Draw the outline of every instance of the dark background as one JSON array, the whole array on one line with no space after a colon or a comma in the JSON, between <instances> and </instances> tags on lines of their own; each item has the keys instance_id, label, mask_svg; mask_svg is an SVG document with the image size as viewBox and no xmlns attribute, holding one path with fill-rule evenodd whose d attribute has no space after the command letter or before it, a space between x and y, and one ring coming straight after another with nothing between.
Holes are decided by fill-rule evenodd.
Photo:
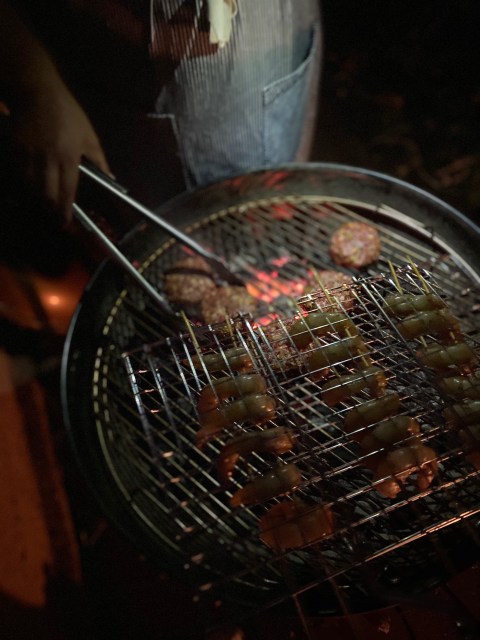
<instances>
[{"instance_id":1,"label":"dark background","mask_svg":"<svg viewBox=\"0 0 480 640\"><path fill-rule=\"evenodd\" d=\"M313 160L339 162L369 168L392 175L422 187L480 221L480 2L475 0L323 0L325 44L325 54L318 128L314 146ZM110 524L97 506L77 469L64 432L58 401L58 370L41 380L48 398L52 432L63 467L82 557L85 586L79 590L52 579L49 611L35 613L12 609L12 626L2 634L7 639L38 638L52 640L137 640L191 638L182 628L194 625L195 612L188 609L178 611L182 597L189 598L154 562L146 558ZM52 236L36 242L46 250L37 252L39 267L66 264L72 256L84 258L80 247ZM30 357L42 358L61 351L61 339L40 346L36 335L31 343L24 334L13 337ZM457 638L453 634L439 636L432 620L422 622L418 617L409 623L413 630L410 635L390 636L391 640L420 637L426 640L439 637ZM345 636L333 622L326 624L322 638L354 638L348 631ZM372 626L369 638L388 637ZM53 258L48 243L64 247Z\"/></svg>"},{"instance_id":2,"label":"dark background","mask_svg":"<svg viewBox=\"0 0 480 640\"><path fill-rule=\"evenodd\" d=\"M470 0L369 0L364 2L353 0L323 0L326 47L319 128L315 149L315 159L350 163L391 174L420 186L474 217L479 217L480 207L480 3Z\"/></svg>"},{"instance_id":3,"label":"dark background","mask_svg":"<svg viewBox=\"0 0 480 640\"><path fill-rule=\"evenodd\" d=\"M415 184L440 197L480 222L480 3L470 0L323 0L325 51L318 129L314 145L313 160L345 163L381 171ZM132 547L108 526L96 544L83 547L87 579L98 588L101 579L109 581L112 573L120 573L104 610L117 629L131 630L140 620L146 634L158 623L157 601L148 588L149 580L158 583L158 576L148 563L136 563L135 554L129 556L138 589L137 598L129 598L127 586L128 573L114 559ZM92 512L84 501L76 511L80 530L92 533ZM422 628L418 616L412 624L412 637L419 633L425 638L434 638L438 632L431 620ZM325 638L351 637L333 623L324 629ZM449 638L455 638L455 630L444 620ZM149 598L142 601L142 580ZM122 615L119 621L116 613L119 602Z\"/></svg>"}]
</instances>

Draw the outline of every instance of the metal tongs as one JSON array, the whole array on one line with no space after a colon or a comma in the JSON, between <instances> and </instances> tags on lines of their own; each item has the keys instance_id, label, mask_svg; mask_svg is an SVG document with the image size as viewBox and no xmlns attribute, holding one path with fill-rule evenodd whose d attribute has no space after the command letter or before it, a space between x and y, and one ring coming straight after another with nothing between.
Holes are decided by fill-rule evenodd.
<instances>
[{"instance_id":1,"label":"metal tongs","mask_svg":"<svg viewBox=\"0 0 480 640\"><path fill-rule=\"evenodd\" d=\"M232 272L220 257L208 251L190 237L130 196L125 188L93 165L84 161L79 167L80 173L86 176L137 211L144 217L197 254L204 258L217 275L219 279L229 284L243 286L244 282ZM110 257L116 261L159 306L169 319L174 321L174 325L179 326L180 317L172 308L168 301L131 263L127 258L83 209L75 202L72 208L77 219L100 240Z\"/></svg>"}]
</instances>

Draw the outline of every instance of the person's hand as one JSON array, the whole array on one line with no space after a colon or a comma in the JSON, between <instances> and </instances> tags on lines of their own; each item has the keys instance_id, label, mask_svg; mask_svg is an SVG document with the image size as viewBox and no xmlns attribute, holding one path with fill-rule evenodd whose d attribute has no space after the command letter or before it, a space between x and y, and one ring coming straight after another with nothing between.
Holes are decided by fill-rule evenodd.
<instances>
[{"instance_id":1,"label":"person's hand","mask_svg":"<svg viewBox=\"0 0 480 640\"><path fill-rule=\"evenodd\" d=\"M72 205L75 198L79 174L78 168L83 155L105 172L111 175L104 153L93 127L84 111L63 83L60 81L44 87L23 99L11 112L11 129L14 157L17 170L38 195L43 198L56 211L63 215L67 222L72 219Z\"/></svg>"}]
</instances>

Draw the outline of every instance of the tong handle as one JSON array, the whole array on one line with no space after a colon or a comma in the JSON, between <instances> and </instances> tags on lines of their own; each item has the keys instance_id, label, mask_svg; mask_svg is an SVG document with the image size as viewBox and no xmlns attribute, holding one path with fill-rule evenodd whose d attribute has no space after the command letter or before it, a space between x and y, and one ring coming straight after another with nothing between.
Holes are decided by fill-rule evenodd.
<instances>
[{"instance_id":1,"label":"tong handle","mask_svg":"<svg viewBox=\"0 0 480 640\"><path fill-rule=\"evenodd\" d=\"M231 271L219 257L206 250L198 243L163 218L152 211L130 196L125 188L118 184L117 182L90 163L83 161L79 167L81 173L87 176L95 182L105 188L138 212L144 217L159 227L169 235L173 237L184 245L188 247L195 253L203 257L222 279L231 284L243 286L243 281Z\"/></svg>"},{"instance_id":2,"label":"tong handle","mask_svg":"<svg viewBox=\"0 0 480 640\"><path fill-rule=\"evenodd\" d=\"M75 216L85 227L89 231L93 232L103 245L108 253L141 287L159 306L162 310L170 319L174 319L177 326L181 319L175 313L168 302L143 276L130 262L127 258L100 228L84 210L74 203L73 208Z\"/></svg>"}]
</instances>

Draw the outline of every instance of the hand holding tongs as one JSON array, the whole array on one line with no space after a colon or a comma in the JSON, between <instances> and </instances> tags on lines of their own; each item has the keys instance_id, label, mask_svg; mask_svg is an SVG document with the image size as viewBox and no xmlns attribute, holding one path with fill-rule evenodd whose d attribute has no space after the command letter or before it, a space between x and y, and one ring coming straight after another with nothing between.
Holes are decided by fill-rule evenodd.
<instances>
[{"instance_id":1,"label":"hand holding tongs","mask_svg":"<svg viewBox=\"0 0 480 640\"><path fill-rule=\"evenodd\" d=\"M203 257L216 273L220 279L230 284L243 286L243 281L229 269L222 259L208 251L190 237L130 196L124 188L111 178L92 165L84 162L79 167L80 172L116 196L167 233L199 255ZM83 223L88 230L93 232L102 243L110 256L126 270L132 277L158 304L166 314L178 318L167 299L158 292L129 261L126 257L82 208L74 202L73 207L75 216Z\"/></svg>"}]
</instances>

